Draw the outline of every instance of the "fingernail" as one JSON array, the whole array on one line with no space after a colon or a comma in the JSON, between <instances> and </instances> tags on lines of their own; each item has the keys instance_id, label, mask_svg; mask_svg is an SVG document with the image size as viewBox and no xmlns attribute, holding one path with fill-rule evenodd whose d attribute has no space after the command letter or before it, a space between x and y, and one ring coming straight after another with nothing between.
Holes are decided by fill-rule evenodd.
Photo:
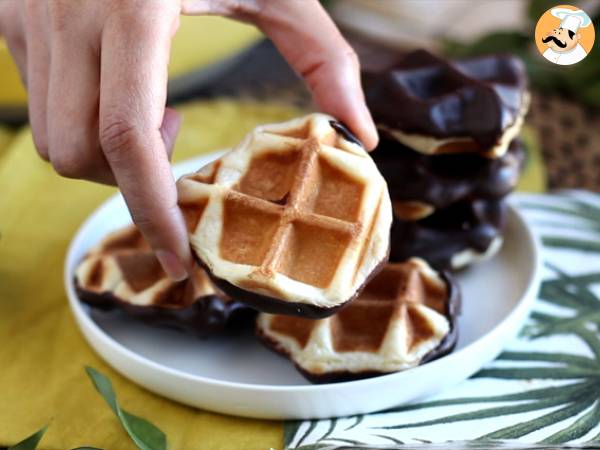
<instances>
[{"instance_id":1,"label":"fingernail","mask_svg":"<svg viewBox=\"0 0 600 450\"><path fill-rule=\"evenodd\" d=\"M188 273L184 266L177 256L171 252L163 250L157 250L155 253L158 260L166 273L172 280L176 281L180 281L185 279L188 277Z\"/></svg>"}]
</instances>

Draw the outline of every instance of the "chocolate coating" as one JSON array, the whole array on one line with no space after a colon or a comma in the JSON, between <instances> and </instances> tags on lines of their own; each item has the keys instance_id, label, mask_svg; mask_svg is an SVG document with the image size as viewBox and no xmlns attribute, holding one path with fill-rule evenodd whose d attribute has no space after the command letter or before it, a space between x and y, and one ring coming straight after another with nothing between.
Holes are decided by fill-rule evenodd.
<instances>
[{"instance_id":1,"label":"chocolate coating","mask_svg":"<svg viewBox=\"0 0 600 450\"><path fill-rule=\"evenodd\" d=\"M450 273L443 271L441 274L448 288L448 299L446 303L446 316L450 325L450 330L437 347L426 354L421 360L419 365L438 359L452 352L457 344L458 338L458 318L461 312L462 306L461 294L459 286L455 279ZM296 364L294 364L297 370L309 381L316 384L321 384L351 381L385 375L388 375L396 372L365 371L359 372L339 371L317 374L308 371ZM277 343L262 333L256 327L256 335L268 348L289 359L289 355Z\"/></svg>"},{"instance_id":2,"label":"chocolate coating","mask_svg":"<svg viewBox=\"0 0 600 450\"><path fill-rule=\"evenodd\" d=\"M497 144L505 130L516 121L521 112L526 85L526 74L522 62L513 56L499 55L448 62L424 50L417 50L373 71L363 70L363 80L367 102L377 124L406 133L422 135L441 139L460 137L472 138L477 148L469 150L485 151Z\"/></svg>"},{"instance_id":3,"label":"chocolate coating","mask_svg":"<svg viewBox=\"0 0 600 450\"><path fill-rule=\"evenodd\" d=\"M150 325L175 329L202 338L223 332L228 328L232 329L246 326L254 321L256 312L243 303L216 295L207 295L186 306L178 308L165 306L147 306L135 305L125 302L108 292L99 294L82 289L76 284L77 294L81 301L98 310L108 312L124 313L129 316Z\"/></svg>"},{"instance_id":4,"label":"chocolate coating","mask_svg":"<svg viewBox=\"0 0 600 450\"><path fill-rule=\"evenodd\" d=\"M245 303L252 308L264 313L289 315L313 319L320 319L328 317L334 314L340 309L356 298L371 279L378 274L388 261L388 256L380 261L365 281L348 300L336 306L332 307L326 308L304 303L290 302L266 295L248 291L236 286L229 282L214 275L210 270L197 256L194 251L194 256L199 265L204 269L211 279L214 284L225 293L233 298Z\"/></svg>"},{"instance_id":5,"label":"chocolate coating","mask_svg":"<svg viewBox=\"0 0 600 450\"><path fill-rule=\"evenodd\" d=\"M517 182L525 157L524 147L520 140L514 140L505 154L501 158L492 159L473 153L426 155L415 151L395 140L382 136L380 143L371 155L388 184L392 201L418 201L426 203L437 209L446 208L455 203L467 200L486 199L498 199L505 196L513 190Z\"/></svg>"},{"instance_id":6,"label":"chocolate coating","mask_svg":"<svg viewBox=\"0 0 600 450\"><path fill-rule=\"evenodd\" d=\"M394 218L391 231L391 248L390 261L402 261L413 256L421 257L436 269L451 269L451 260L454 255L468 249L483 253L487 250L494 239L501 236L506 221L507 211L507 203L503 200L477 200L469 202L460 202L445 209L439 210L424 219L417 221L405 221Z\"/></svg>"},{"instance_id":7,"label":"chocolate coating","mask_svg":"<svg viewBox=\"0 0 600 450\"><path fill-rule=\"evenodd\" d=\"M358 145L364 148L362 143L344 124L338 121L331 120L329 123L334 130L339 134L346 140L350 142Z\"/></svg>"},{"instance_id":8,"label":"chocolate coating","mask_svg":"<svg viewBox=\"0 0 600 450\"><path fill-rule=\"evenodd\" d=\"M454 277L447 271L442 271L441 274L449 289L449 298L446 304L446 315L450 324L450 329L448 333L437 347L425 355L422 360L421 364L434 360L451 353L454 349L457 343L459 335L458 328L458 318L462 312L462 297L459 285Z\"/></svg>"}]
</instances>

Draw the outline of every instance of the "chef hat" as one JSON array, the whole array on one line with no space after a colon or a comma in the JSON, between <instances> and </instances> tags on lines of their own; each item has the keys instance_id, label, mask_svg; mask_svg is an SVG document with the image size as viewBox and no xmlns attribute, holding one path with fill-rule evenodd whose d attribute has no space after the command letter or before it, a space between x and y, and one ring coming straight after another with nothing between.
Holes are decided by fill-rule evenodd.
<instances>
[{"instance_id":1,"label":"chef hat","mask_svg":"<svg viewBox=\"0 0 600 450\"><path fill-rule=\"evenodd\" d=\"M591 20L587 14L582 10L572 10L565 8L553 8L550 13L557 18L561 19L560 27L571 31L576 33L580 27L584 28L590 25Z\"/></svg>"}]
</instances>

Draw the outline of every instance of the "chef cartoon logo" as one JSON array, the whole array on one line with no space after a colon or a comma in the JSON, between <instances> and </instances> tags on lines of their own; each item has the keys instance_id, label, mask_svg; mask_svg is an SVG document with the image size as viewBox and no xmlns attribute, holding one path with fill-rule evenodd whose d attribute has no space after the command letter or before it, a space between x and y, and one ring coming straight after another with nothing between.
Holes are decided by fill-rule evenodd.
<instances>
[{"instance_id":1,"label":"chef cartoon logo","mask_svg":"<svg viewBox=\"0 0 600 450\"><path fill-rule=\"evenodd\" d=\"M577 63L584 59L591 51L594 43L595 35L593 23L587 13L576 7L568 5L560 5L546 11L538 21L535 31L535 39L536 45L542 56L554 64L563 65L569 65Z\"/></svg>"}]
</instances>

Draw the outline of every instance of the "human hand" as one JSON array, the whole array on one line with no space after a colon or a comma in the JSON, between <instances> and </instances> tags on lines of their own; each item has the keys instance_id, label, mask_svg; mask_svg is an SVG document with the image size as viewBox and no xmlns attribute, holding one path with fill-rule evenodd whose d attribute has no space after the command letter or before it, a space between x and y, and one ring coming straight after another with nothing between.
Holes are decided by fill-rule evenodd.
<instances>
[{"instance_id":1,"label":"human hand","mask_svg":"<svg viewBox=\"0 0 600 450\"><path fill-rule=\"evenodd\" d=\"M165 106L168 64L171 40L178 27L180 14L218 14L254 23L269 36L294 69L305 79L319 108L345 122L370 150L377 144L377 134L363 98L357 56L316 0L81 0L0 0L0 34L4 35L29 93L29 115L35 144L39 154L61 175L118 185L134 220L155 252L165 271L174 279L184 279L192 263L184 220L178 207L175 183L170 170L169 159L180 123L178 114Z\"/></svg>"}]
</instances>

